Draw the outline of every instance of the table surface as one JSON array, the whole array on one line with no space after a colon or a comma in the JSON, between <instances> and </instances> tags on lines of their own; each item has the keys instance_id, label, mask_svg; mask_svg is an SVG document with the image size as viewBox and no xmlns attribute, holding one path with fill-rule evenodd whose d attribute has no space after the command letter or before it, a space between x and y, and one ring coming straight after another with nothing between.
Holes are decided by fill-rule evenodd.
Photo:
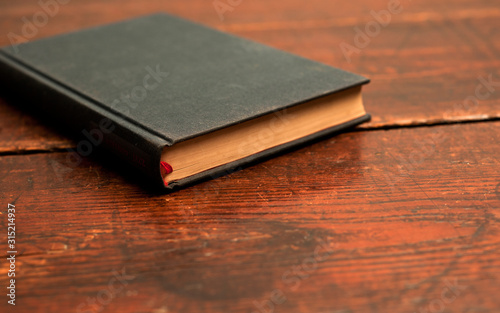
<instances>
[{"instance_id":1,"label":"table surface","mask_svg":"<svg viewBox=\"0 0 500 313\"><path fill-rule=\"evenodd\" d=\"M365 108L373 115L372 121L346 133L332 137L240 171L167 195L150 192L102 158L93 155L74 168L56 167L66 161L67 149L75 147L75 140L17 106L16 101L0 99L0 140L2 259L0 263L0 287L7 288L7 203L15 203L17 247L16 268L16 307L7 304L7 295L1 295L0 312L305 312L328 313L385 312L438 312L483 313L500 311L500 147L500 9L497 1L479 0L432 1L390 0L337 2L332 0L286 1L243 0L125 1L74 1L46 7L54 14L32 32L22 31L27 21L44 15L38 0L0 2L0 45L10 45L8 34L23 35L27 41L155 12L164 11L321 62L368 76L373 82L364 89ZM356 49L346 59L340 45ZM363 39L359 32L371 34Z\"/></svg>"}]
</instances>

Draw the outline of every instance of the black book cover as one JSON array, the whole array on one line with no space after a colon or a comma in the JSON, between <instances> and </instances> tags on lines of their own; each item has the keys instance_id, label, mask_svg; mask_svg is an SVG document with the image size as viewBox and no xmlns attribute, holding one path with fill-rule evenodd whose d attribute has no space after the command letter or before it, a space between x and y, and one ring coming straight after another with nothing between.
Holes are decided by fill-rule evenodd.
<instances>
[{"instance_id":1,"label":"black book cover","mask_svg":"<svg viewBox=\"0 0 500 313\"><path fill-rule=\"evenodd\" d=\"M164 186L160 165L162 150L168 146L315 99L367 83L366 78L228 34L224 33L166 14L156 14L135 19L3 48L0 52L0 81L3 87L21 95L40 110L48 112L58 120L80 131L85 130L99 139L99 131L103 136L103 145L137 167L151 179ZM236 167L321 136L354 126L369 119L369 114L348 122L216 168L176 181L169 182L166 187L171 188L225 172L229 167Z\"/></svg>"}]
</instances>

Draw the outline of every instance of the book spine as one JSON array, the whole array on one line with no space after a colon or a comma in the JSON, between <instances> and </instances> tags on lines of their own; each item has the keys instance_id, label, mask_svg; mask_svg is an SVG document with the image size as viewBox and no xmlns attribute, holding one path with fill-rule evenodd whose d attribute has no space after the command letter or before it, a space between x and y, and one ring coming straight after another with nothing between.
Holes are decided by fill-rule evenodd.
<instances>
[{"instance_id":1,"label":"book spine","mask_svg":"<svg viewBox=\"0 0 500 313\"><path fill-rule=\"evenodd\" d=\"M133 165L147 179L147 183L164 186L160 171L160 161L162 149L171 143L170 142L153 134L110 111L92 100L41 74L0 51L0 88L7 97L12 98L13 102L42 117L54 122L79 135L80 139L71 153L77 153L82 157L88 156L93 149L103 148L129 164Z\"/></svg>"}]
</instances>

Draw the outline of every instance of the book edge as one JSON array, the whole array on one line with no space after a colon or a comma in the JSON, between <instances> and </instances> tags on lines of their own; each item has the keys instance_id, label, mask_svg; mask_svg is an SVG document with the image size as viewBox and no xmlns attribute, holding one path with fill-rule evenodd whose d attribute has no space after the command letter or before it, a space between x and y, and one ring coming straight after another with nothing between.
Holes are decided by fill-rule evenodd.
<instances>
[{"instance_id":1,"label":"book edge","mask_svg":"<svg viewBox=\"0 0 500 313\"><path fill-rule=\"evenodd\" d=\"M227 175L269 159L279 154L280 155L303 147L311 143L352 128L371 119L371 114L365 114L365 115L352 120L329 128L284 144L271 148L249 156L194 175L180 180L171 182L165 186L166 191L170 192L193 185L193 184Z\"/></svg>"}]
</instances>

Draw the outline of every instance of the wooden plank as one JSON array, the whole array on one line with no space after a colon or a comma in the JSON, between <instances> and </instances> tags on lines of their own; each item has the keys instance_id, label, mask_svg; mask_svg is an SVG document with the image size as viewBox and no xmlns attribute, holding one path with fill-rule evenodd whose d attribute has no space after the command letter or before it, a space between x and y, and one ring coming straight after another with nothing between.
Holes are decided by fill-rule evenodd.
<instances>
[{"instance_id":1,"label":"wooden plank","mask_svg":"<svg viewBox=\"0 0 500 313\"><path fill-rule=\"evenodd\" d=\"M302 23L299 28L310 27L315 28L326 23L360 24L371 19L370 12L386 9L391 1L385 0L362 0L354 2L344 2L324 0L311 0L306 3L300 0L292 0L285 2L276 2L270 3L264 0L244 1L233 1L232 8L226 11L222 21L214 6L214 1L196 0L178 1L170 1L152 0L139 6L133 1L108 0L104 3L97 0L89 0L84 2L70 1L66 4L60 5L57 14L51 17L46 26L40 28L36 38L62 32L66 29L60 29L61 23L70 28L66 30L77 30L81 27L80 23L90 26L102 23L116 21L135 16L165 11L217 27L236 26L255 27L261 29L290 28L290 24ZM402 13L417 15L420 21L445 17L451 18L474 17L482 17L498 13L498 7L496 3L490 0L480 0L472 2L465 0L435 2L431 0L412 1L406 0L401 0ZM10 27L3 28L3 32L14 31L23 27L24 21L20 19L25 16L29 19L36 13L43 10L37 1L21 0L14 2L1 2L0 7L1 25ZM8 42L7 38L0 38L0 42ZM218 3L230 3L222 0Z\"/></svg>"},{"instance_id":2,"label":"wooden plank","mask_svg":"<svg viewBox=\"0 0 500 313\"><path fill-rule=\"evenodd\" d=\"M32 153L38 151L54 151L70 148L74 146L73 142L58 132L42 121L36 118L36 116L18 108L12 105L7 104L5 100L0 99L0 119L1 123L0 132L0 155L26 153Z\"/></svg>"},{"instance_id":3,"label":"wooden plank","mask_svg":"<svg viewBox=\"0 0 500 313\"><path fill-rule=\"evenodd\" d=\"M498 297L500 230L500 122L490 122L404 129L361 131L340 135L232 174L168 195L155 194L141 188L135 177L112 171L113 166L86 160L78 167L69 167L64 153L0 157L1 227L6 229L6 205L15 201L18 244L17 269L17 310L23 312L153 312L264 312L272 306L274 312L414 312L438 310L445 312L496 312L500 304ZM6 286L7 264L3 261L0 266L0 286ZM0 303L1 311L6 311L6 299ZM448 290L455 282L459 287Z\"/></svg>"},{"instance_id":4,"label":"wooden plank","mask_svg":"<svg viewBox=\"0 0 500 313\"><path fill-rule=\"evenodd\" d=\"M500 35L500 9L490 1L454 1L452 5L428 0L415 2L402 1L402 12L391 16L391 22L372 38L367 46L350 55L350 64L340 48L341 43L354 45L355 27L363 28L375 19L369 12L387 9L388 1L366 1L332 5L331 1L321 0L309 1L306 5L298 0L275 3L260 1L245 1L224 15L224 21L220 20L212 1L192 0L187 6L186 1L178 2L151 1L140 6L130 1L111 1L104 4L98 1L72 2L58 8L58 13L47 21L46 25L37 29L36 35L31 40L158 11L166 11L248 38L325 63L368 76L373 81L365 90L366 109L374 116L372 122L361 126L365 128L443 123L458 121L500 119L500 83L499 61L500 41L494 39ZM0 120L9 130L0 133L0 153L45 149L64 148L72 145L69 140L46 129L32 119L16 112L0 100L1 113ZM25 21L42 10L37 1L4 2L0 6L0 24L6 35L0 37L0 45L9 45L9 32L21 34ZM481 86L480 76L487 81L490 75L495 84L487 89ZM482 88L478 97L475 88Z\"/></svg>"}]
</instances>

